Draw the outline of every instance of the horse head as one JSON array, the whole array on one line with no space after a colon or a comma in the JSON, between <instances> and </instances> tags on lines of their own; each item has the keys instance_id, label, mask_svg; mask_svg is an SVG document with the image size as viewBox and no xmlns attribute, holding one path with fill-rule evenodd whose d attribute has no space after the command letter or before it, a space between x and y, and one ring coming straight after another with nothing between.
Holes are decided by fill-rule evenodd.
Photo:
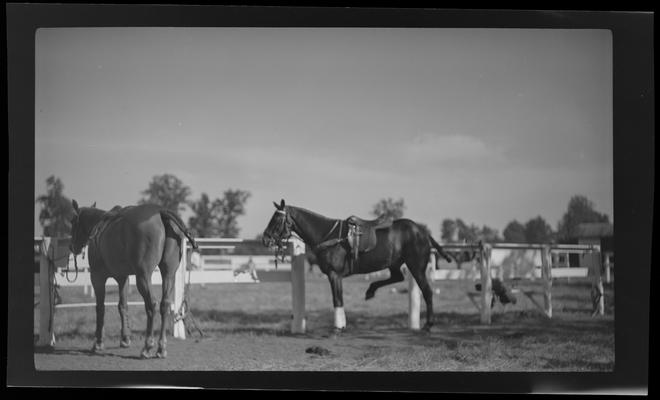
<instances>
[{"instance_id":1,"label":"horse head","mask_svg":"<svg viewBox=\"0 0 660 400\"><path fill-rule=\"evenodd\" d=\"M83 248L89 239L92 230L97 221L94 219L90 210L96 209L96 202L90 207L79 207L77 201L72 199L73 212L73 216L71 220L71 243L69 247L70 251L74 254L77 255L81 253Z\"/></svg>"},{"instance_id":2,"label":"horse head","mask_svg":"<svg viewBox=\"0 0 660 400\"><path fill-rule=\"evenodd\" d=\"M279 205L273 201L273 203L276 209L267 226L263 233L262 241L265 246L270 247L276 246L281 247L284 241L288 239L291 235L292 220L290 216L287 212L285 201L282 199Z\"/></svg>"}]
</instances>

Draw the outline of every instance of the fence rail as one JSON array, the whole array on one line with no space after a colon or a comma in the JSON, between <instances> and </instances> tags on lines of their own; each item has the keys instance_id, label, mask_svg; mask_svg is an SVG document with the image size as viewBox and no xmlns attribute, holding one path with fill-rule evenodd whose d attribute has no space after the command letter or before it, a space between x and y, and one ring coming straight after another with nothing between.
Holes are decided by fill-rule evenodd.
<instances>
[{"instance_id":1,"label":"fence rail","mask_svg":"<svg viewBox=\"0 0 660 400\"><path fill-rule=\"evenodd\" d=\"M596 306L593 314L604 314L603 284L600 268L604 268L609 282L613 253L601 255L600 247L595 245L522 244L510 243L489 244L443 244L443 248L449 250L473 250L478 252L478 273L470 275L475 280L480 280L482 284L480 313L482 323L490 325L491 319L492 279L502 276L502 267L491 265L492 249L540 251L541 265L532 269L532 277L543 279L544 311L548 317L552 317L552 278L592 276L592 292L601 296L592 300ZM69 282L63 273L73 258L68 253L68 238L59 239L35 237L35 248L43 249L40 259L40 273L35 275L35 281L40 282L40 345L54 345L52 320L54 307L51 303L53 283L63 286L89 286L89 274L83 262L76 282ZM292 314L291 331L297 333L305 331L305 245L298 239L293 238L289 247L291 264L280 263L277 271L260 270L263 276L273 272L266 281L282 281L292 283ZM238 268L233 260L247 261L250 256L238 255L211 256L214 260L230 259L231 269L205 270L187 270L189 245L183 248L182 260L176 275L174 306L176 310L183 300L184 285L186 281L190 283L208 283L245 282L254 281L243 274L234 273ZM409 275L409 326L413 329L419 329L420 302L421 294L416 282ZM553 253L578 253L588 260L587 267L575 268L553 267ZM200 249L233 249L245 239L201 238L196 240ZM464 270L435 270L435 251L428 268L430 279L469 279ZM174 324L174 337L185 338L185 328L181 320ZM157 273L152 275L152 284L159 284L162 277ZM254 257L275 258L272 256L255 256ZM113 284L114 280L108 280L108 284Z\"/></svg>"}]
</instances>

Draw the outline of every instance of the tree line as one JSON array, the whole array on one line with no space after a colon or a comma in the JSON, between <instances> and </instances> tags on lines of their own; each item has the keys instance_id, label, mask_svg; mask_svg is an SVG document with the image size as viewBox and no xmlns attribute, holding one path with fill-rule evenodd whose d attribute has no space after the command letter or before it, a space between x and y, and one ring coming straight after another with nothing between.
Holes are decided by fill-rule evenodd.
<instances>
[{"instance_id":1,"label":"tree line","mask_svg":"<svg viewBox=\"0 0 660 400\"><path fill-rule=\"evenodd\" d=\"M249 191L238 189L229 189L224 191L222 197L212 199L203 191L198 199L191 199L191 189L178 178L171 174L155 175L148 184L147 188L140 193L142 197L137 200L137 204L156 204L180 214L188 205L194 214L188 220L188 227L196 237L216 237L237 238L241 232L237 219L245 213L247 201L251 195ZM64 186L61 180L53 175L46 180L47 188L46 193L37 197L36 201L41 207L39 218L45 236L61 236L70 234L73 211L71 200L64 195Z\"/></svg>"},{"instance_id":2,"label":"tree line","mask_svg":"<svg viewBox=\"0 0 660 400\"><path fill-rule=\"evenodd\" d=\"M203 191L198 199L191 199L191 189L173 174L155 175L142 192L138 204L156 204L179 213L189 206L193 214L188 220L188 227L197 237L218 237L235 238L239 236L238 217L245 215L247 202L251 195L249 191L238 189L228 189L223 192L222 196L212 199ZM540 215L523 222L514 219L507 224L500 235L498 230L485 225L479 226L473 223L467 223L460 218L444 218L440 226L441 238L442 242L475 242L481 240L488 242L539 243L556 242L574 238L579 224L593 222L609 222L608 215L596 211L593 202L583 195L574 195L569 200L566 211L558 222L556 231ZM46 180L47 188L46 194L37 197L36 202L41 205L39 220L45 236L61 236L70 234L70 221L73 214L71 202L64 194L64 186L61 180L53 175ZM388 197L380 200L372 207L371 214L375 216L386 215L395 219L404 217L406 207L403 197L397 200ZM418 224L430 234L429 227L419 222Z\"/></svg>"}]
</instances>

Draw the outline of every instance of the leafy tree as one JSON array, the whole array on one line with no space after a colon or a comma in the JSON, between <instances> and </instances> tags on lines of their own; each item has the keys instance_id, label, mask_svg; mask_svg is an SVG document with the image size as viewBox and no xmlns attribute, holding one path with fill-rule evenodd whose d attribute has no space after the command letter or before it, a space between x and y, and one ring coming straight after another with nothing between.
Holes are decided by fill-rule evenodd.
<instances>
[{"instance_id":1,"label":"leafy tree","mask_svg":"<svg viewBox=\"0 0 660 400\"><path fill-rule=\"evenodd\" d=\"M245 214L245 205L251 194L250 192L238 189L234 190L230 189L223 192L223 198L217 199L213 202L213 207L217 208L218 214L217 222L218 224L219 233L222 237L233 238L238 237L240 230L238 226L237 219L240 216Z\"/></svg>"},{"instance_id":2,"label":"leafy tree","mask_svg":"<svg viewBox=\"0 0 660 400\"><path fill-rule=\"evenodd\" d=\"M71 223L70 221L73 216L73 208L70 200L63 195L64 186L60 179L54 176L49 176L46 181L47 185L47 193L37 197L36 202L41 204L41 210L39 214L39 221L43 229L43 235L55 237L69 235L71 230Z\"/></svg>"},{"instance_id":3,"label":"leafy tree","mask_svg":"<svg viewBox=\"0 0 660 400\"><path fill-rule=\"evenodd\" d=\"M444 219L441 226L441 236L442 240L449 243L454 242L462 242L473 243L481 240L489 243L502 241L498 231L485 225L481 228L474 224L466 224L462 219L458 218L454 220L448 219Z\"/></svg>"},{"instance_id":4,"label":"leafy tree","mask_svg":"<svg viewBox=\"0 0 660 400\"><path fill-rule=\"evenodd\" d=\"M440 230L441 230L441 239L445 242L456 242L458 239L457 225L455 221L451 219L443 219Z\"/></svg>"},{"instance_id":5,"label":"leafy tree","mask_svg":"<svg viewBox=\"0 0 660 400\"><path fill-rule=\"evenodd\" d=\"M458 218L456 222L458 230L458 238L460 242L477 242L479 234L479 230L477 226L473 224L467 225L462 219Z\"/></svg>"},{"instance_id":6,"label":"leafy tree","mask_svg":"<svg viewBox=\"0 0 660 400\"><path fill-rule=\"evenodd\" d=\"M373 206L372 215L377 216L386 215L389 217L396 219L402 218L406 207L404 203L403 197L396 201L389 197L386 199L382 199L377 203Z\"/></svg>"},{"instance_id":7,"label":"leafy tree","mask_svg":"<svg viewBox=\"0 0 660 400\"><path fill-rule=\"evenodd\" d=\"M156 204L178 213L183 209L191 192L189 187L184 185L182 181L172 174L155 175L149 185L149 187L141 193L144 197L139 202L139 204Z\"/></svg>"},{"instance_id":8,"label":"leafy tree","mask_svg":"<svg viewBox=\"0 0 660 400\"><path fill-rule=\"evenodd\" d=\"M489 227L484 225L478 233L477 235L478 239L488 243L492 243L501 242L502 240L499 234L498 230Z\"/></svg>"},{"instance_id":9,"label":"leafy tree","mask_svg":"<svg viewBox=\"0 0 660 400\"><path fill-rule=\"evenodd\" d=\"M531 219L525 224L524 228L526 241L529 243L545 243L550 242L553 238L553 232L551 227L540 215L535 218Z\"/></svg>"},{"instance_id":10,"label":"leafy tree","mask_svg":"<svg viewBox=\"0 0 660 400\"><path fill-rule=\"evenodd\" d=\"M222 198L216 198L212 202L206 193L202 193L200 199L191 203L190 205L194 215L189 218L189 227L195 231L197 235L205 237L220 237L233 238L238 236L240 232L237 222L238 217L245 214L245 204L251 195L248 191L230 189L225 191Z\"/></svg>"},{"instance_id":11,"label":"leafy tree","mask_svg":"<svg viewBox=\"0 0 660 400\"><path fill-rule=\"evenodd\" d=\"M205 237L214 237L219 236L219 228L216 220L218 216L217 204L211 201L206 193L202 193L200 199L189 204L193 212L193 216L190 217L188 224L190 228L196 236Z\"/></svg>"},{"instance_id":12,"label":"leafy tree","mask_svg":"<svg viewBox=\"0 0 660 400\"><path fill-rule=\"evenodd\" d=\"M527 238L525 228L525 226L516 220L512 220L514 221L509 222L503 231L504 241L512 243L527 243Z\"/></svg>"},{"instance_id":13,"label":"leafy tree","mask_svg":"<svg viewBox=\"0 0 660 400\"><path fill-rule=\"evenodd\" d=\"M578 195L574 195L569 201L566 213L563 216L558 225L557 236L562 239L567 239L575 236L577 232L577 226L582 223L586 223L609 222L609 217L605 214L601 214L594 209L594 203L584 196Z\"/></svg>"}]
</instances>

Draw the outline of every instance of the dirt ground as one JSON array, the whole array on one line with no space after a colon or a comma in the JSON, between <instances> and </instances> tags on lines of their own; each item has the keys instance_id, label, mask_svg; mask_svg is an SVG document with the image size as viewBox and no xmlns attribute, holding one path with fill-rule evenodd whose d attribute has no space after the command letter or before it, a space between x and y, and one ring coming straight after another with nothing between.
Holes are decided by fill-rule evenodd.
<instances>
[{"instance_id":1,"label":"dirt ground","mask_svg":"<svg viewBox=\"0 0 660 400\"><path fill-rule=\"evenodd\" d=\"M119 317L116 307L106 308L106 351L102 354L91 354L95 319L93 308L58 309L56 315L56 344L53 350L36 349L34 359L36 370L98 370L115 371L138 370L222 371L490 371L612 371L614 367L614 298L610 287L606 291L606 316L592 317L588 282L574 280L570 283L555 281L553 292L554 317L548 320L528 297L520 296L517 305L495 305L491 326L480 325L478 312L465 293L474 289L466 282L435 282L434 302L436 322L430 334L408 330L406 283L383 287L370 302L364 300L364 293L370 282L361 277L351 277L344 282L344 298L347 317L347 331L337 336L332 334L333 315L330 289L326 278L311 274L307 277L306 302L307 333L296 335L289 333L291 306L289 283L232 284L193 286L190 291L192 314L204 333L203 337L188 323L190 330L187 340L168 339L168 359L140 359L139 354L144 338L145 314L142 306L131 306L132 347L125 349L119 347ZM64 302L93 301L79 289L61 289ZM540 289L538 282L522 284L521 289ZM137 291L133 289L130 301L140 301ZM35 338L38 331L38 309L35 309ZM117 294L109 292L106 301L116 301ZM542 302L542 296L538 294L535 301ZM156 318L156 327L160 328L160 318Z\"/></svg>"}]
</instances>

